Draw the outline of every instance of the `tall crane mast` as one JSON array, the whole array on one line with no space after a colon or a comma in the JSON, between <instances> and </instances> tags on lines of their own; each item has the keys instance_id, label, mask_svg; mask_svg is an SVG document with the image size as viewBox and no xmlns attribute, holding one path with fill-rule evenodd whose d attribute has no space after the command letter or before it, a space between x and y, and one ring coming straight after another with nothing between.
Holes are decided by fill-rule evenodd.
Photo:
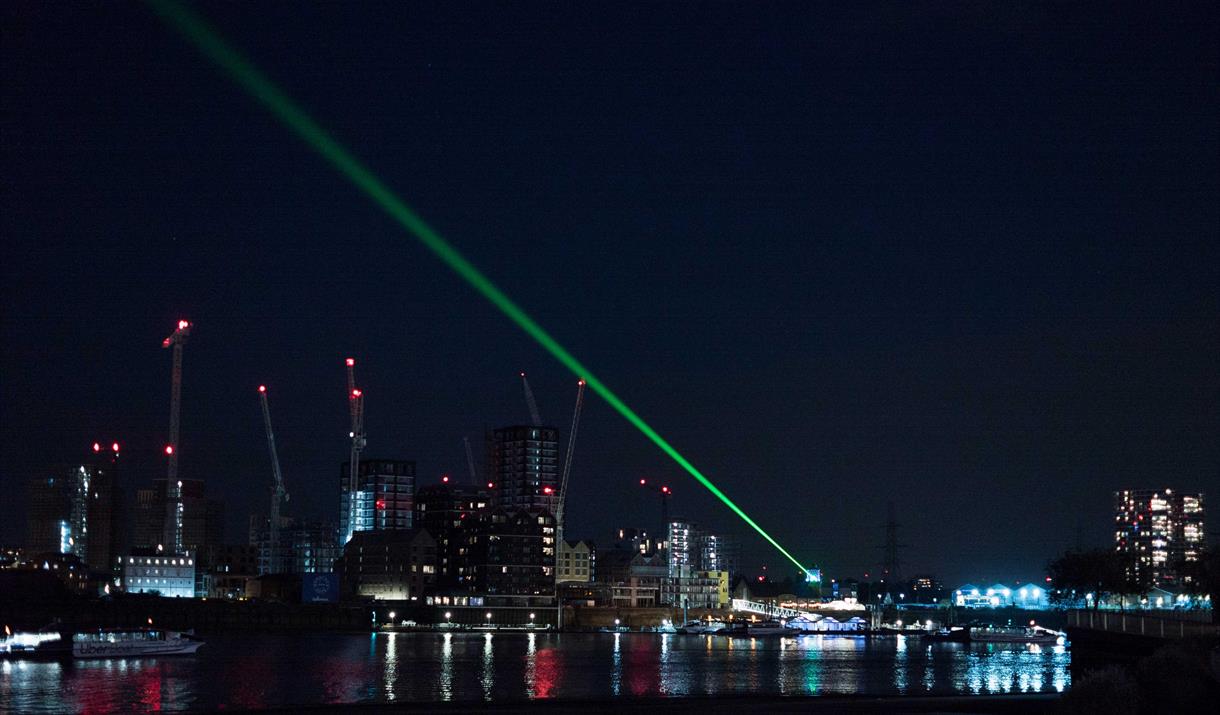
<instances>
[{"instance_id":1,"label":"tall crane mast","mask_svg":"<svg viewBox=\"0 0 1220 715\"><path fill-rule=\"evenodd\" d=\"M564 521L563 520L570 473L576 439L583 403L583 396L586 382L583 378L577 382L578 390L569 435L569 439L562 471L556 511L557 533L558 537L562 538Z\"/></svg>"},{"instance_id":2,"label":"tall crane mast","mask_svg":"<svg viewBox=\"0 0 1220 715\"><path fill-rule=\"evenodd\" d=\"M471 483L477 486L479 482L473 454L468 436L463 437L465 451L471 479Z\"/></svg>"},{"instance_id":3,"label":"tall crane mast","mask_svg":"<svg viewBox=\"0 0 1220 715\"><path fill-rule=\"evenodd\" d=\"M558 579L558 571L560 550L564 541L564 516L569 477L578 427L583 403L583 396L586 383L585 379L579 379L577 395L570 429L569 438L560 484L555 515L556 519L556 533L555 552L556 564L553 576ZM563 614L563 605L556 588L557 628L562 628Z\"/></svg>"},{"instance_id":4,"label":"tall crane mast","mask_svg":"<svg viewBox=\"0 0 1220 715\"><path fill-rule=\"evenodd\" d=\"M280 550L280 533L281 507L288 497L284 484L274 436L269 408L266 386L261 384L258 389L269 451L272 464L274 480L270 513L270 552L267 571L272 574L284 573L282 557Z\"/></svg>"},{"instance_id":5,"label":"tall crane mast","mask_svg":"<svg viewBox=\"0 0 1220 715\"><path fill-rule=\"evenodd\" d=\"M649 484L647 478L641 478L638 483L647 489L654 491L660 495L662 522L662 531L658 540L658 548L666 548L668 558L669 519L669 500L673 493L670 487L666 485L661 485Z\"/></svg>"},{"instance_id":6,"label":"tall crane mast","mask_svg":"<svg viewBox=\"0 0 1220 715\"><path fill-rule=\"evenodd\" d=\"M524 371L520 373L524 392L531 418L533 427L540 427L542 424L540 413L536 402L534 394L529 384Z\"/></svg>"},{"instance_id":7,"label":"tall crane mast","mask_svg":"<svg viewBox=\"0 0 1220 715\"><path fill-rule=\"evenodd\" d=\"M171 385L170 424L169 442L164 449L168 459L166 490L166 509L164 529L164 547L176 554L182 552L183 508L181 489L182 485L178 477L179 434L183 348L193 326L188 320L179 320L175 331L168 337L164 339L162 345L163 349L173 347L173 356Z\"/></svg>"},{"instance_id":8,"label":"tall crane mast","mask_svg":"<svg viewBox=\"0 0 1220 715\"><path fill-rule=\"evenodd\" d=\"M351 421L349 435L351 441L348 492L348 517L343 542L350 540L355 528L356 517L358 512L357 495L359 484L360 455L366 445L366 441L363 424L364 414L363 391L356 387L354 373L355 359L350 357L345 360L347 372L348 395L350 416Z\"/></svg>"}]
</instances>

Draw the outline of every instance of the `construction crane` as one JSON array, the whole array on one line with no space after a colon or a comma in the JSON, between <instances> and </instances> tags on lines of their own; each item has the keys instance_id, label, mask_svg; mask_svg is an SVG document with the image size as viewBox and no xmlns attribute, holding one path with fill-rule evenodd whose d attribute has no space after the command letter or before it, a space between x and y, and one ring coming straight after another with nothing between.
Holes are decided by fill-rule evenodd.
<instances>
[{"instance_id":1,"label":"construction crane","mask_svg":"<svg viewBox=\"0 0 1220 715\"><path fill-rule=\"evenodd\" d=\"M284 572L280 547L280 532L281 506L289 498L285 488L277 452L269 408L266 385L260 385L258 389L266 434L273 470L274 482L270 513L270 555L268 563L268 573L277 574Z\"/></svg>"},{"instance_id":2,"label":"construction crane","mask_svg":"<svg viewBox=\"0 0 1220 715\"><path fill-rule=\"evenodd\" d=\"M560 550L564 541L564 523L565 507L570 471L582 407L584 390L586 383L585 379L578 379L578 389L569 436L569 440L562 472L555 514L556 520L556 531L555 554L556 560L555 577L558 578L558 570ZM557 592L556 596L557 612L557 628L562 628L563 606Z\"/></svg>"},{"instance_id":3,"label":"construction crane","mask_svg":"<svg viewBox=\"0 0 1220 715\"><path fill-rule=\"evenodd\" d=\"M354 372L355 359L350 357L345 360L347 372L348 395L351 424L349 434L351 441L348 492L348 513L343 542L349 541L355 529L357 510L357 493L359 489L359 477L360 455L366 445L366 441L363 424L364 412L363 391L356 387Z\"/></svg>"},{"instance_id":4,"label":"construction crane","mask_svg":"<svg viewBox=\"0 0 1220 715\"><path fill-rule=\"evenodd\" d=\"M583 378L577 382L578 388L575 406L573 414L563 469L562 470L556 512L557 532L558 538L562 539L563 533L563 520L570 473L576 439L583 402L583 396L586 382Z\"/></svg>"},{"instance_id":5,"label":"construction crane","mask_svg":"<svg viewBox=\"0 0 1220 715\"><path fill-rule=\"evenodd\" d=\"M171 385L170 424L169 441L164 450L167 457L166 508L163 546L175 554L182 553L183 507L181 489L182 485L178 477L179 435L183 348L193 326L188 320L180 319L174 332L162 342L163 349L173 347L173 356Z\"/></svg>"},{"instance_id":6,"label":"construction crane","mask_svg":"<svg viewBox=\"0 0 1220 715\"><path fill-rule=\"evenodd\" d=\"M466 457L468 464L472 484L477 486L479 482L473 454L468 436L464 436L463 438Z\"/></svg>"},{"instance_id":7,"label":"construction crane","mask_svg":"<svg viewBox=\"0 0 1220 715\"><path fill-rule=\"evenodd\" d=\"M642 478L638 481L641 486L656 492L660 495L662 520L663 525L662 532L658 540L658 544L662 544L668 541L669 521L669 499L673 493L670 487L666 485L657 485L649 484L647 478Z\"/></svg>"},{"instance_id":8,"label":"construction crane","mask_svg":"<svg viewBox=\"0 0 1220 715\"><path fill-rule=\"evenodd\" d=\"M526 374L523 370L520 375L533 426L538 427L542 426L542 421L535 397L526 377Z\"/></svg>"}]
</instances>

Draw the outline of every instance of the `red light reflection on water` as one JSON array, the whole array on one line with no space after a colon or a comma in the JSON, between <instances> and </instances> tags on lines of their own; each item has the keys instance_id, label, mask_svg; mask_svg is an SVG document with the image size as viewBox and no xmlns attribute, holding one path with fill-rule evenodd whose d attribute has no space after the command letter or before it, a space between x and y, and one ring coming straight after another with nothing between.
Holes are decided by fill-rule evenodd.
<instances>
[{"instance_id":1,"label":"red light reflection on water","mask_svg":"<svg viewBox=\"0 0 1220 715\"><path fill-rule=\"evenodd\" d=\"M115 699L114 694L107 686L115 678L114 661L97 661L95 662L86 662L78 666L75 675L74 690L80 694L76 705L82 715L88 715L114 712L120 709L120 705Z\"/></svg>"},{"instance_id":2,"label":"red light reflection on water","mask_svg":"<svg viewBox=\"0 0 1220 715\"><path fill-rule=\"evenodd\" d=\"M270 660L265 654L251 655L235 658L228 663L221 677L230 693L230 701L227 706L239 709L263 709L269 706L265 696L268 689L274 685L275 679Z\"/></svg>"},{"instance_id":3,"label":"red light reflection on water","mask_svg":"<svg viewBox=\"0 0 1220 715\"><path fill-rule=\"evenodd\" d=\"M135 677L135 689L138 694L138 700L145 710L160 711L162 707L162 676L160 668L155 664L148 667L139 669Z\"/></svg>"},{"instance_id":4,"label":"red light reflection on water","mask_svg":"<svg viewBox=\"0 0 1220 715\"><path fill-rule=\"evenodd\" d=\"M647 637L630 638L631 646L624 659L624 674L627 685L632 695L640 696L647 695L657 695L661 693L659 648L655 639Z\"/></svg>"},{"instance_id":5,"label":"red light reflection on water","mask_svg":"<svg viewBox=\"0 0 1220 715\"><path fill-rule=\"evenodd\" d=\"M562 661L554 647L540 650L536 653L535 668L534 693L533 698L545 698L552 697L552 692L561 679L563 667Z\"/></svg>"}]
</instances>

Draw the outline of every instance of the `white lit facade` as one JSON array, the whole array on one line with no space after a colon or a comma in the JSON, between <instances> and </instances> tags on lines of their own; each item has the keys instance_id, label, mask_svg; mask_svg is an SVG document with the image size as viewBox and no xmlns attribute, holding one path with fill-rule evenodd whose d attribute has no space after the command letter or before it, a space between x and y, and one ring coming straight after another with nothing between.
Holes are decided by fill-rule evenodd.
<instances>
[{"instance_id":1,"label":"white lit facade","mask_svg":"<svg viewBox=\"0 0 1220 715\"><path fill-rule=\"evenodd\" d=\"M194 551L181 554L153 553L136 553L119 559L123 577L123 586L129 593L146 593L155 592L165 597L180 597L189 598L195 596L195 582L196 564Z\"/></svg>"}]
</instances>

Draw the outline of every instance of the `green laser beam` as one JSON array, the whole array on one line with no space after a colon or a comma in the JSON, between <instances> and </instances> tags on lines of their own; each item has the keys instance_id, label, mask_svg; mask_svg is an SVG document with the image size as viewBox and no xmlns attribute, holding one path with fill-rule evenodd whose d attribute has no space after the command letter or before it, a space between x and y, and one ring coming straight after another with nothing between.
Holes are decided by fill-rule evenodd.
<instances>
[{"instance_id":1,"label":"green laser beam","mask_svg":"<svg viewBox=\"0 0 1220 715\"><path fill-rule=\"evenodd\" d=\"M208 58L228 73L230 77L398 223L422 242L424 246L578 377L583 377L590 388L781 553L805 573L806 568L627 405L600 380L450 244L439 235L401 200L367 167L334 139L302 109L240 53L221 38L203 18L173 0L147 0L160 17L181 33Z\"/></svg>"}]
</instances>

